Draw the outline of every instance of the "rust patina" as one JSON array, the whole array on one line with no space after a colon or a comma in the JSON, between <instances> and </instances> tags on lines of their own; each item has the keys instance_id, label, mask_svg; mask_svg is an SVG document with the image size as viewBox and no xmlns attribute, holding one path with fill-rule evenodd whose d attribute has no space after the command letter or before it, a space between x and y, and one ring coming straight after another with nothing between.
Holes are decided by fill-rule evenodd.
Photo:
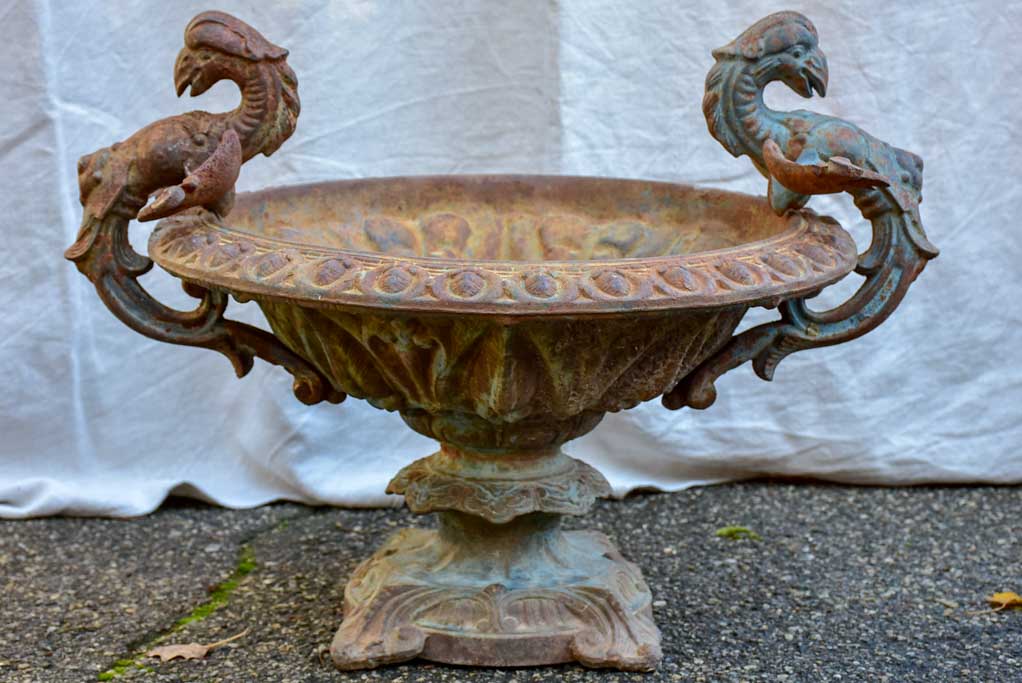
<instances>
[{"instance_id":1,"label":"rust patina","mask_svg":"<svg viewBox=\"0 0 1022 683\"><path fill-rule=\"evenodd\" d=\"M296 78L286 63L287 52L228 14L207 11L190 22L174 73L176 89L199 95L220 79L234 80L243 91L239 109L223 114L192 112L155 122L127 140L84 157L78 166L84 217L78 241L67 251L117 317L139 332L167 342L212 348L228 356L240 377L257 357L282 366L295 376L295 394L308 404L352 395L399 414L411 428L440 442L438 452L404 467L388 485L416 513L438 513L438 529L403 529L356 569L345 591L345 617L330 650L340 669L366 668L419 657L456 664L515 666L577 661L590 666L650 671L661 659L660 634L652 619L650 591L639 572L601 532L561 530L561 516L584 514L610 487L597 470L563 453L562 444L594 429L604 415L661 396L668 407L711 405L716 377L749 359L766 380L787 353L855 338L886 319L935 251L918 221L922 161L844 121L807 112L775 112L763 105L763 87L778 79L806 97L826 92L827 66L812 23L795 12L772 14L715 53L703 106L711 132L734 156L746 155L769 180L767 199L651 181L541 176L444 176L354 180L265 190L233 197L240 164L258 153L271 154L294 130L299 108ZM154 301L136 281L153 265L127 243L128 222L163 218L148 243L150 256L202 301L194 312L178 312ZM848 234L834 221L803 208L810 195L847 191L873 226L873 244L860 256ZM866 281L850 300L832 311L812 312L804 301L855 269ZM223 318L229 296L258 302L273 334ZM752 306L778 307L782 319L731 336Z\"/></svg>"}]
</instances>

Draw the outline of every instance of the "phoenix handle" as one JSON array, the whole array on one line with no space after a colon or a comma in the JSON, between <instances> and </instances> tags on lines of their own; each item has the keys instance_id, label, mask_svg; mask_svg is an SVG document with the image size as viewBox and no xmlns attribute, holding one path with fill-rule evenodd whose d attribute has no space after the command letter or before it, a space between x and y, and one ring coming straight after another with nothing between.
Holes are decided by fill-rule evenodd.
<instances>
[{"instance_id":1,"label":"phoenix handle","mask_svg":"<svg viewBox=\"0 0 1022 683\"><path fill-rule=\"evenodd\" d=\"M732 338L662 397L665 406L674 410L685 406L707 409L716 399L715 381L724 373L750 360L759 377L770 381L780 361L793 352L846 342L866 334L887 319L904 299L911 284L939 250L927 239L920 218L923 161L916 155L883 142L846 120L805 111L777 112L764 105L763 90L769 82L781 81L803 96L825 95L828 79L827 60L819 46L816 29L806 17L794 12L779 12L759 21L730 43L712 52L716 62L707 77L703 108L711 134L735 157L747 156L768 180L768 200L778 215L804 206L812 195L847 192L872 228L872 243L858 258L856 272L864 276L864 283L847 301L828 311L811 311L804 298L790 299L779 304L780 319L750 329Z\"/></svg>"},{"instance_id":2,"label":"phoenix handle","mask_svg":"<svg viewBox=\"0 0 1022 683\"><path fill-rule=\"evenodd\" d=\"M256 357L283 367L294 376L293 392L303 403L340 402L346 396L307 362L267 331L224 318L228 294L186 282L185 291L200 301L193 311L179 311L158 302L138 281L154 265L150 259L133 251L127 236L131 220L153 220L188 210L227 215L233 203L234 187L242 163L258 153L269 155L293 132L299 109L296 78L286 62L287 51L273 44L245 23L223 12L205 12L195 17L185 30L185 44L175 64L174 79L179 95L190 86L192 95L200 94L220 79L234 80L242 90L242 102L235 111L218 114L196 111L155 121L125 140L82 157L77 167L83 215L78 238L64 253L94 285L101 300L128 327L148 337L169 343L213 349L229 358L239 378L249 372Z\"/></svg>"}]
</instances>

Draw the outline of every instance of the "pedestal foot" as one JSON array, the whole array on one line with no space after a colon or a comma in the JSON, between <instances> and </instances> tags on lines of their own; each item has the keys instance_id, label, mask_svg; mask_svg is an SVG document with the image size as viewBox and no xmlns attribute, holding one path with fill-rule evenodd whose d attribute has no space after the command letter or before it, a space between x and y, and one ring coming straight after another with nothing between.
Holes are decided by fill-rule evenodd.
<instances>
[{"instance_id":1,"label":"pedestal foot","mask_svg":"<svg viewBox=\"0 0 1022 683\"><path fill-rule=\"evenodd\" d=\"M560 531L557 516L541 513L526 515L506 524L495 524L457 512L442 513L439 530L405 529L392 536L379 551L357 568L345 591L345 618L331 645L331 655L340 669L364 669L419 657L443 663L483 666L529 666L577 661L587 666L645 671L654 669L661 658L659 631L652 620L650 593L637 566L625 560L605 535L590 531Z\"/></svg>"}]
</instances>

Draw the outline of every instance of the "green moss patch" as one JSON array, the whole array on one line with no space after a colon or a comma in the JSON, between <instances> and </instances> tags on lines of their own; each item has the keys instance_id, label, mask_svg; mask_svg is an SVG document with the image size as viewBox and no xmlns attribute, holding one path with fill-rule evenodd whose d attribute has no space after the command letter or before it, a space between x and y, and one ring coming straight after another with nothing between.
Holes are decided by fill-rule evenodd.
<instances>
[{"instance_id":1,"label":"green moss patch","mask_svg":"<svg viewBox=\"0 0 1022 683\"><path fill-rule=\"evenodd\" d=\"M761 540L760 535L748 528L740 526L727 526L716 530L715 534L717 537L726 538L730 540L735 540L746 539L756 541Z\"/></svg>"},{"instance_id":2,"label":"green moss patch","mask_svg":"<svg viewBox=\"0 0 1022 683\"><path fill-rule=\"evenodd\" d=\"M238 561L231 575L212 589L207 600L194 608L190 613L178 619L168 631L155 637L136 648L129 657L119 659L107 670L97 675L97 681L111 681L121 677L132 668L148 671L153 671L142 663L146 652L182 630L190 624L201 621L228 603L231 596L244 578L257 569L257 563L251 546L244 545L241 550Z\"/></svg>"}]
</instances>

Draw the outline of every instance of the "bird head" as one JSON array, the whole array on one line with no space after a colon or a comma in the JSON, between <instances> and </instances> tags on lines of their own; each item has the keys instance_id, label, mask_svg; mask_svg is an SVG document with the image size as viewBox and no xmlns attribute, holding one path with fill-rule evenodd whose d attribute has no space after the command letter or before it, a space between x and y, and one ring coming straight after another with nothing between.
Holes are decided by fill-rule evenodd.
<instances>
[{"instance_id":1,"label":"bird head","mask_svg":"<svg viewBox=\"0 0 1022 683\"><path fill-rule=\"evenodd\" d=\"M786 11L773 14L757 22L727 45L712 51L716 60L740 58L754 62L754 72L758 83L762 85L779 79L803 97L811 98L814 90L821 96L825 96L828 79L828 72L826 56L819 47L816 29L810 20L797 12Z\"/></svg>"},{"instance_id":2,"label":"bird head","mask_svg":"<svg viewBox=\"0 0 1022 683\"><path fill-rule=\"evenodd\" d=\"M226 78L238 81L252 64L266 60L279 60L289 55L287 50L271 43L253 28L244 22L223 12L207 11L196 16L185 29L185 46L178 55L174 71L175 88L179 97L190 85L190 96L196 96L202 94L218 81Z\"/></svg>"}]
</instances>

